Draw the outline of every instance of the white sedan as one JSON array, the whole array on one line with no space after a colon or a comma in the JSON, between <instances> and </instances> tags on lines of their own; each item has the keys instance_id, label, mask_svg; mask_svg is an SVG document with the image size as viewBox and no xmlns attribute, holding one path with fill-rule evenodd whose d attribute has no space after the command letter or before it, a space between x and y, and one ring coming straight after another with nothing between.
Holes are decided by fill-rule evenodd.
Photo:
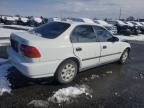
<instances>
[{"instance_id":1,"label":"white sedan","mask_svg":"<svg viewBox=\"0 0 144 108\"><path fill-rule=\"evenodd\" d=\"M117 34L117 27L111 24L110 24L103 20L94 20L94 22L103 26L109 31L113 34Z\"/></svg>"},{"instance_id":2,"label":"white sedan","mask_svg":"<svg viewBox=\"0 0 144 108\"><path fill-rule=\"evenodd\" d=\"M97 24L76 22L53 22L46 24L27 32L12 33L10 37L11 41L11 45L8 49L9 60L10 60L13 66L14 66L27 77L34 78L50 77L54 76L55 80L62 84L70 83L76 77L77 72L81 71L101 65L117 61L121 63L125 63L128 57L130 50L130 44L124 42L120 42L118 38L113 36L111 33L101 26Z\"/></svg>"}]
</instances>

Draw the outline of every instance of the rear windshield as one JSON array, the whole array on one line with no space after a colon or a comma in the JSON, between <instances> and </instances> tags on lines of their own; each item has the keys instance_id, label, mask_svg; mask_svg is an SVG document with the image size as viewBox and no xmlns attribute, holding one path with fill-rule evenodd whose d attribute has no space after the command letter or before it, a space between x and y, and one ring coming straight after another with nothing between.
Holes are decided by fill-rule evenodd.
<instances>
[{"instance_id":1,"label":"rear windshield","mask_svg":"<svg viewBox=\"0 0 144 108\"><path fill-rule=\"evenodd\" d=\"M59 36L60 35L70 27L70 24L66 23L58 22L50 22L50 23L43 25L30 31L31 33L35 33L40 35L42 37L46 38L53 39Z\"/></svg>"}]
</instances>

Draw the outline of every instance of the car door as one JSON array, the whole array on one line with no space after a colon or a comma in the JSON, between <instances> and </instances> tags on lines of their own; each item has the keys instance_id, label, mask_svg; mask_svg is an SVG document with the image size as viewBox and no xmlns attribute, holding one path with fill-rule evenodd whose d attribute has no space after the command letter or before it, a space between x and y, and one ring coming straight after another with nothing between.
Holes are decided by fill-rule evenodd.
<instances>
[{"instance_id":1,"label":"car door","mask_svg":"<svg viewBox=\"0 0 144 108\"><path fill-rule=\"evenodd\" d=\"M71 34L71 41L72 43L75 56L77 56L81 61L81 68L87 68L91 66L94 66L99 64L100 50L100 44L96 42L96 35L94 31L92 26L86 25L80 25L76 27L75 27L72 33Z\"/></svg>"},{"instance_id":2,"label":"car door","mask_svg":"<svg viewBox=\"0 0 144 108\"><path fill-rule=\"evenodd\" d=\"M104 63L114 61L119 59L121 55L122 52L120 50L120 42L116 41L112 41L113 37L113 35L108 31L104 28L103 27L95 26L94 25L94 29L96 33L99 40L100 45L101 49L100 59L100 63Z\"/></svg>"}]
</instances>

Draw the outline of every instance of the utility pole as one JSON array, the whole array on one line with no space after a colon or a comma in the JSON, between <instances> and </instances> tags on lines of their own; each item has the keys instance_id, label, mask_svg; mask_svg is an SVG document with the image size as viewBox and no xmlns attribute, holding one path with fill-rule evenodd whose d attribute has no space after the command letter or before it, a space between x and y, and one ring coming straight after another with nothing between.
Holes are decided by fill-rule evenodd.
<instances>
[{"instance_id":1,"label":"utility pole","mask_svg":"<svg viewBox=\"0 0 144 108\"><path fill-rule=\"evenodd\" d=\"M120 8L119 19L121 19L121 17L122 11L120 6Z\"/></svg>"}]
</instances>

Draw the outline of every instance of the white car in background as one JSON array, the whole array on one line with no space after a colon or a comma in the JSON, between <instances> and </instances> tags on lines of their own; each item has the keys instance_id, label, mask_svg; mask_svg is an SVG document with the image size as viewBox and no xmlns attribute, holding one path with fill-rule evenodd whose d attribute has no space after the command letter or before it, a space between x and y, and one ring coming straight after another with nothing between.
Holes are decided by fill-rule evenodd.
<instances>
[{"instance_id":1,"label":"white car in background","mask_svg":"<svg viewBox=\"0 0 144 108\"><path fill-rule=\"evenodd\" d=\"M3 20L3 23L7 25L14 24L16 24L16 21L15 17L9 16L5 16Z\"/></svg>"},{"instance_id":2,"label":"white car in background","mask_svg":"<svg viewBox=\"0 0 144 108\"><path fill-rule=\"evenodd\" d=\"M58 17L53 17L55 18L48 18L48 22L53 22L58 21L62 21L62 19Z\"/></svg>"},{"instance_id":3,"label":"white car in background","mask_svg":"<svg viewBox=\"0 0 144 108\"><path fill-rule=\"evenodd\" d=\"M144 27L144 22L142 22L141 23Z\"/></svg>"},{"instance_id":4,"label":"white car in background","mask_svg":"<svg viewBox=\"0 0 144 108\"><path fill-rule=\"evenodd\" d=\"M124 42L120 42L118 38L115 37L108 31L103 27L99 25L94 23L68 22L53 22L46 24L34 29L30 32L16 33L11 34L10 38L11 42L11 47L9 47L7 51L8 51L9 59L13 66L14 66L21 72L26 76L31 78L54 77L57 82L64 84L71 82L76 76L77 72L92 68L100 65L118 61L121 63L125 63L128 57L130 50L130 44Z\"/></svg>"},{"instance_id":5,"label":"white car in background","mask_svg":"<svg viewBox=\"0 0 144 108\"><path fill-rule=\"evenodd\" d=\"M88 18L80 18L86 23L94 23L94 21L92 19Z\"/></svg>"},{"instance_id":6,"label":"white car in background","mask_svg":"<svg viewBox=\"0 0 144 108\"><path fill-rule=\"evenodd\" d=\"M136 26L134 24L129 21L128 21L126 22L125 22L128 26L132 27Z\"/></svg>"},{"instance_id":7,"label":"white car in background","mask_svg":"<svg viewBox=\"0 0 144 108\"><path fill-rule=\"evenodd\" d=\"M68 18L63 18L63 20L61 21L72 22L72 21L75 22L81 22L90 23L94 23L94 21L92 19L88 18L75 18L72 17Z\"/></svg>"},{"instance_id":8,"label":"white car in background","mask_svg":"<svg viewBox=\"0 0 144 108\"><path fill-rule=\"evenodd\" d=\"M131 22L140 29L140 33L143 34L144 34L144 26L141 22L133 21Z\"/></svg>"},{"instance_id":9,"label":"white car in background","mask_svg":"<svg viewBox=\"0 0 144 108\"><path fill-rule=\"evenodd\" d=\"M94 20L94 22L103 26L113 34L117 34L117 27L113 25L106 22L107 21L99 20Z\"/></svg>"},{"instance_id":10,"label":"white car in background","mask_svg":"<svg viewBox=\"0 0 144 108\"><path fill-rule=\"evenodd\" d=\"M140 22L134 21L132 21L130 22L139 27L143 27L143 26Z\"/></svg>"}]
</instances>

